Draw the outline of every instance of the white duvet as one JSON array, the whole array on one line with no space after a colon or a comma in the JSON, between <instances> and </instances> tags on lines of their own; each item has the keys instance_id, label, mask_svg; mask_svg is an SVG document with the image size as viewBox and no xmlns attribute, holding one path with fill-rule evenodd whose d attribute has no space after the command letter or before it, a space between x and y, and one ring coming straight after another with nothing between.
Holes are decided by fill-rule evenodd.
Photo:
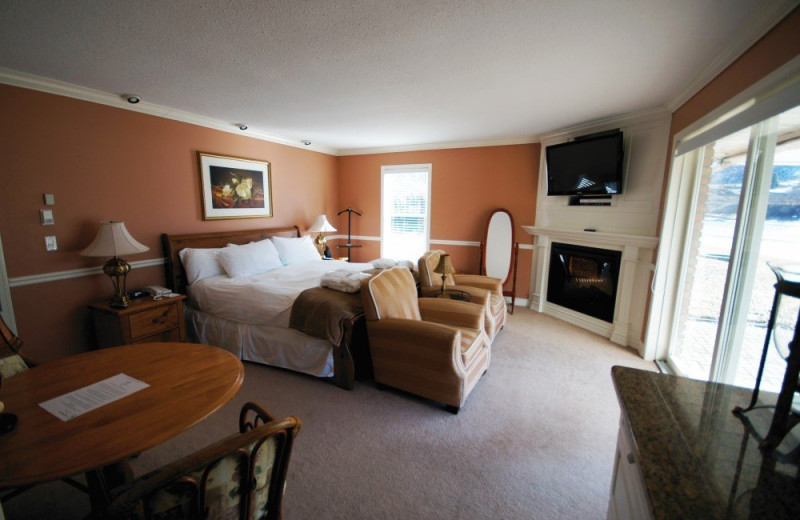
<instances>
[{"instance_id":1,"label":"white duvet","mask_svg":"<svg viewBox=\"0 0 800 520\"><path fill-rule=\"evenodd\" d=\"M215 276L198 281L189 287L189 295L195 307L205 312L226 320L253 325L267 325L288 328L292 304L299 294L306 289L320 286L321 277L329 272L338 270L363 271L374 268L370 263L351 263L335 260L327 261L315 260L287 265L259 275L230 278L225 275Z\"/></svg>"}]
</instances>

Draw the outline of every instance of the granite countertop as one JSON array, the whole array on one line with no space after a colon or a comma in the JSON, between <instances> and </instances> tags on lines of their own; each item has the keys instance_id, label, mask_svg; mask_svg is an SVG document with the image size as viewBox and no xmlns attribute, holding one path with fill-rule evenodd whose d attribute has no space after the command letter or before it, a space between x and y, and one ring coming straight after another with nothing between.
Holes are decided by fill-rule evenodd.
<instances>
[{"instance_id":1,"label":"granite countertop","mask_svg":"<svg viewBox=\"0 0 800 520\"><path fill-rule=\"evenodd\" d=\"M612 375L621 407L621 415L629 426L654 519L709 519L800 518L800 469L796 463L786 461L788 452L797 446L797 440L788 439L771 454L761 451L758 446L759 438L766 436L772 416L772 408L747 411L746 422L731 412L735 406L746 407L750 401L751 390L727 385L710 383L623 367L614 366ZM777 395L761 391L758 404L774 405Z\"/></svg>"}]
</instances>

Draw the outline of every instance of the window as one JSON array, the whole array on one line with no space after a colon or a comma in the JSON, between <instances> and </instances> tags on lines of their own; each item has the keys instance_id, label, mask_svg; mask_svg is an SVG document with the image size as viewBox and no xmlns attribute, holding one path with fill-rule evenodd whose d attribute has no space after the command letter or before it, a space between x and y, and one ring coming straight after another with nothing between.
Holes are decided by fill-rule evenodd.
<instances>
[{"instance_id":1,"label":"window","mask_svg":"<svg viewBox=\"0 0 800 520\"><path fill-rule=\"evenodd\" d=\"M690 377L752 387L765 339L767 320L772 304L775 279L768 265L794 263L800 254L800 131L799 82L796 73L792 82L784 82L782 89L773 89L772 98L765 96L752 101L677 141L676 156L667 197L647 345L676 372ZM785 366L781 359L769 352L761 389L775 391L779 389Z\"/></svg>"},{"instance_id":2,"label":"window","mask_svg":"<svg viewBox=\"0 0 800 520\"><path fill-rule=\"evenodd\" d=\"M429 248L431 164L417 165L382 166L382 181L381 256L385 258L402 259L415 261Z\"/></svg>"}]
</instances>

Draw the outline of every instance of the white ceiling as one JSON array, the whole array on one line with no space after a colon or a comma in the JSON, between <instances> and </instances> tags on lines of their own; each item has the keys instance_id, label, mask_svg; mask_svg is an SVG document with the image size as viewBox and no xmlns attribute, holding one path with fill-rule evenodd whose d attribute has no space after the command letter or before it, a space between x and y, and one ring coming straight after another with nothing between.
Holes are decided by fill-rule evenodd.
<instances>
[{"instance_id":1,"label":"white ceiling","mask_svg":"<svg viewBox=\"0 0 800 520\"><path fill-rule=\"evenodd\" d=\"M169 110L215 120L230 127L246 122L252 135L276 135L290 143L311 140L315 148L341 154L388 149L536 141L541 134L596 119L660 107L676 108L797 4L796 0L339 0L321 1L285 0L94 0L1 0L0 5L0 62L5 83L21 83L7 78L37 76L118 96L134 92L145 100L137 109Z\"/></svg>"}]
</instances>

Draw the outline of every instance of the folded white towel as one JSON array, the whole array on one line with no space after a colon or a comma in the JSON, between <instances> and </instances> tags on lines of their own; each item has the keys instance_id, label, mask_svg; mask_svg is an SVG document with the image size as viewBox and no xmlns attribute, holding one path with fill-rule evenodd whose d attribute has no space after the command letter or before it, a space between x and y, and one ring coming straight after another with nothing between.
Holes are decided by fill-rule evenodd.
<instances>
[{"instance_id":1,"label":"folded white towel","mask_svg":"<svg viewBox=\"0 0 800 520\"><path fill-rule=\"evenodd\" d=\"M361 281L372 276L364 272L356 272L344 270L337 270L326 273L322 278L320 284L323 287L335 290L342 292L353 293L359 292L361 287Z\"/></svg>"},{"instance_id":2,"label":"folded white towel","mask_svg":"<svg viewBox=\"0 0 800 520\"><path fill-rule=\"evenodd\" d=\"M377 269L386 269L398 266L404 267L412 271L415 269L415 265L412 261L408 260L395 260L387 258L380 258L371 261L370 263Z\"/></svg>"}]
</instances>

